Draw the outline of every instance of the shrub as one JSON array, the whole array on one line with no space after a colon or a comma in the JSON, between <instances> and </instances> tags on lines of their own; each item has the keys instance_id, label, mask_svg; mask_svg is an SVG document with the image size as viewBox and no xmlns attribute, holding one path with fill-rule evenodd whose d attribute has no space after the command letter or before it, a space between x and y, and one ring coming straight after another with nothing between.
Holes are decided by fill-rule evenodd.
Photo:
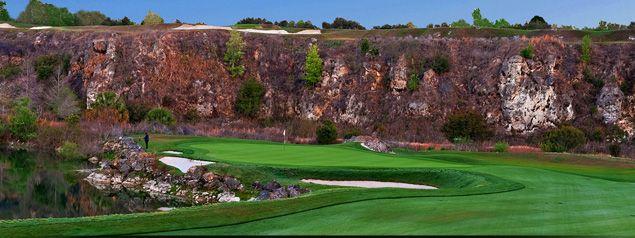
<instances>
[{"instance_id":1,"label":"shrub","mask_svg":"<svg viewBox=\"0 0 635 238\"><path fill-rule=\"evenodd\" d=\"M509 144L503 141L498 141L500 142L495 143L494 147L494 151L497 152L507 152L509 148Z\"/></svg>"},{"instance_id":2,"label":"shrub","mask_svg":"<svg viewBox=\"0 0 635 238\"><path fill-rule=\"evenodd\" d=\"M607 128L606 132L606 136L605 138L607 142L616 143L620 143L626 140L628 136L628 134L621 128L617 125L612 125Z\"/></svg>"},{"instance_id":3,"label":"shrub","mask_svg":"<svg viewBox=\"0 0 635 238\"><path fill-rule=\"evenodd\" d=\"M336 126L332 121L328 120L325 120L321 126L317 128L316 132L317 138L317 142L320 144L332 144L336 142L337 136L337 130Z\"/></svg>"},{"instance_id":4,"label":"shrub","mask_svg":"<svg viewBox=\"0 0 635 238\"><path fill-rule=\"evenodd\" d=\"M625 78L625 79L620 85L620 89L623 93L623 94L628 96L629 95L633 92L633 89L635 85L635 79L633 79Z\"/></svg>"},{"instance_id":5,"label":"shrub","mask_svg":"<svg viewBox=\"0 0 635 238\"><path fill-rule=\"evenodd\" d=\"M22 70L20 66L19 65L9 64L0 68L0 79L11 79L16 76L22 73Z\"/></svg>"},{"instance_id":6,"label":"shrub","mask_svg":"<svg viewBox=\"0 0 635 238\"><path fill-rule=\"evenodd\" d=\"M350 130L344 134L344 139L351 139L353 137L361 135L361 131L359 129L355 128Z\"/></svg>"},{"instance_id":7,"label":"shrub","mask_svg":"<svg viewBox=\"0 0 635 238\"><path fill-rule=\"evenodd\" d=\"M79 103L76 95L70 88L63 84L57 84L50 88L46 95L47 103L48 108L56 115L58 119L63 119L70 115L76 114L80 112Z\"/></svg>"},{"instance_id":8,"label":"shrub","mask_svg":"<svg viewBox=\"0 0 635 238\"><path fill-rule=\"evenodd\" d=\"M569 151L585 143L586 139L584 133L580 130L572 126L564 126L559 128L551 130L547 132L543 135L543 139L541 145L541 150L549 152L562 152Z\"/></svg>"},{"instance_id":9,"label":"shrub","mask_svg":"<svg viewBox=\"0 0 635 238\"><path fill-rule=\"evenodd\" d=\"M497 20L496 20L494 24L494 27L499 28L507 28L511 27L511 25L506 19L502 18Z\"/></svg>"},{"instance_id":10,"label":"shrub","mask_svg":"<svg viewBox=\"0 0 635 238\"><path fill-rule=\"evenodd\" d=\"M474 112L464 112L458 113L449 116L442 128L442 132L444 133L446 137L449 141L466 140L473 140L480 141L485 140L491 137L493 133L489 128L485 120L481 114Z\"/></svg>"},{"instance_id":11,"label":"shrub","mask_svg":"<svg viewBox=\"0 0 635 238\"><path fill-rule=\"evenodd\" d=\"M60 147L56 149L57 154L62 158L71 160L80 159L84 157L80 152L79 150L79 146L75 143L67 141L65 141Z\"/></svg>"},{"instance_id":12,"label":"shrub","mask_svg":"<svg viewBox=\"0 0 635 238\"><path fill-rule=\"evenodd\" d=\"M60 55L54 54L52 55L43 55L36 58L34 62L34 68L36 72L37 78L38 80L43 81L47 80L56 73L62 74L68 70L70 66L70 57L67 55Z\"/></svg>"},{"instance_id":13,"label":"shrub","mask_svg":"<svg viewBox=\"0 0 635 238\"><path fill-rule=\"evenodd\" d=\"M590 61L591 45L591 39L589 35L585 35L582 39L581 49L582 53L581 56L581 60L582 62L587 63Z\"/></svg>"},{"instance_id":14,"label":"shrub","mask_svg":"<svg viewBox=\"0 0 635 238\"><path fill-rule=\"evenodd\" d=\"M599 90L600 89L605 85L604 81L596 77L593 73L589 68L585 68L583 71L583 77L585 81L593 85L594 87L595 88Z\"/></svg>"},{"instance_id":15,"label":"shrub","mask_svg":"<svg viewBox=\"0 0 635 238\"><path fill-rule=\"evenodd\" d=\"M615 143L608 145L608 148L607 148L611 156L615 157L619 157L621 154L621 148L620 144Z\"/></svg>"},{"instance_id":16,"label":"shrub","mask_svg":"<svg viewBox=\"0 0 635 238\"><path fill-rule=\"evenodd\" d=\"M406 85L408 90L412 91L416 91L418 88L420 80L418 75L414 73L410 75L410 77L408 81L407 80L407 85Z\"/></svg>"},{"instance_id":17,"label":"shrub","mask_svg":"<svg viewBox=\"0 0 635 238\"><path fill-rule=\"evenodd\" d=\"M157 14L151 11L148 11L148 12L141 24L144 25L153 25L162 24L164 23L164 19Z\"/></svg>"},{"instance_id":18,"label":"shrub","mask_svg":"<svg viewBox=\"0 0 635 238\"><path fill-rule=\"evenodd\" d=\"M305 65L305 72L304 79L307 85L314 86L321 81L322 76L323 64L323 60L320 58L317 45L314 44L309 47L306 58Z\"/></svg>"},{"instance_id":19,"label":"shrub","mask_svg":"<svg viewBox=\"0 0 635 238\"><path fill-rule=\"evenodd\" d=\"M200 116L197 109L193 108L191 108L187 110L184 116L185 117L185 121L189 123L195 123L199 121L200 120Z\"/></svg>"},{"instance_id":20,"label":"shrub","mask_svg":"<svg viewBox=\"0 0 635 238\"><path fill-rule=\"evenodd\" d=\"M37 116L29 107L30 103L30 99L26 98L23 98L16 101L13 107L13 112L10 118L9 123L9 129L13 137L20 141L25 142L36 137L37 135Z\"/></svg>"},{"instance_id":21,"label":"shrub","mask_svg":"<svg viewBox=\"0 0 635 238\"><path fill-rule=\"evenodd\" d=\"M450 67L450 63L448 58L444 56L436 56L429 61L428 66L430 68L434 70L437 74L441 74L449 71Z\"/></svg>"},{"instance_id":22,"label":"shrub","mask_svg":"<svg viewBox=\"0 0 635 238\"><path fill-rule=\"evenodd\" d=\"M137 123L141 122L145 119L148 112L150 111L151 107L146 104L142 103L127 103L126 106L129 116L129 122L133 123Z\"/></svg>"},{"instance_id":23,"label":"shrub","mask_svg":"<svg viewBox=\"0 0 635 238\"><path fill-rule=\"evenodd\" d=\"M147 113L146 120L149 122L154 122L162 124L168 126L174 125L176 122L176 120L171 111L167 109L159 107L160 108L155 108L151 110Z\"/></svg>"},{"instance_id":24,"label":"shrub","mask_svg":"<svg viewBox=\"0 0 635 238\"><path fill-rule=\"evenodd\" d=\"M96 95L95 100L89 107L90 109L85 112L85 115L88 120L97 120L105 122L114 123L121 123L129 121L129 114L127 110L125 102L118 95L113 92L104 92Z\"/></svg>"},{"instance_id":25,"label":"shrub","mask_svg":"<svg viewBox=\"0 0 635 238\"><path fill-rule=\"evenodd\" d=\"M66 124L73 127L79 124L80 120L80 116L77 114L73 114L68 116L63 120L67 123Z\"/></svg>"},{"instance_id":26,"label":"shrub","mask_svg":"<svg viewBox=\"0 0 635 238\"><path fill-rule=\"evenodd\" d=\"M226 51L224 56L224 60L228 65L230 73L232 77L238 77L243 75L245 70L244 66L240 62L244 54L243 50L245 46L242 37L239 32L235 31L230 31L230 37L226 44Z\"/></svg>"},{"instance_id":27,"label":"shrub","mask_svg":"<svg viewBox=\"0 0 635 238\"><path fill-rule=\"evenodd\" d=\"M365 39L362 39L359 45L360 50L362 54L366 54L370 49L370 42L369 40L364 38Z\"/></svg>"},{"instance_id":28,"label":"shrub","mask_svg":"<svg viewBox=\"0 0 635 238\"><path fill-rule=\"evenodd\" d=\"M244 116L251 117L256 117L260 108L261 100L264 95L265 91L264 87L257 81L254 79L249 79L242 85L238 93L236 103L236 111L240 114Z\"/></svg>"},{"instance_id":29,"label":"shrub","mask_svg":"<svg viewBox=\"0 0 635 238\"><path fill-rule=\"evenodd\" d=\"M451 23L450 26L456 28L467 28L472 26L464 19L460 19L456 21Z\"/></svg>"},{"instance_id":30,"label":"shrub","mask_svg":"<svg viewBox=\"0 0 635 238\"><path fill-rule=\"evenodd\" d=\"M528 59L532 59L534 56L533 49L533 45L529 44L528 46L523 49L522 49L520 53L523 58Z\"/></svg>"}]
</instances>

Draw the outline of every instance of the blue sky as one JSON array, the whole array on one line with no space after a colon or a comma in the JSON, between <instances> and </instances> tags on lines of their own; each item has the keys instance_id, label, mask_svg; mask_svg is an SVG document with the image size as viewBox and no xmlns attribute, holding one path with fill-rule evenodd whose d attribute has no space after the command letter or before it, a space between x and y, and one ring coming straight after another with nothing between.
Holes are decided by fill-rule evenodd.
<instances>
[{"instance_id":1,"label":"blue sky","mask_svg":"<svg viewBox=\"0 0 635 238\"><path fill-rule=\"evenodd\" d=\"M543 16L549 23L556 23L560 25L589 26L596 26L599 20L627 24L635 20L635 0L467 0L69 0L68 0L41 0L45 2L68 8L73 12L80 10L98 10L109 16L117 18L128 16L136 22L140 21L149 9L158 13L169 23L178 18L184 22L203 22L214 25L229 25L244 17L264 17L273 21L285 19L295 20L306 19L319 26L323 21L329 21L338 16L356 20L368 27L377 25L403 23L411 21L422 28L429 23L449 22L462 18L471 22L471 11L475 8L480 8L483 15L491 20L504 18L513 23L523 23L535 15ZM9 12L13 17L17 17L29 0L6 0Z\"/></svg>"}]
</instances>

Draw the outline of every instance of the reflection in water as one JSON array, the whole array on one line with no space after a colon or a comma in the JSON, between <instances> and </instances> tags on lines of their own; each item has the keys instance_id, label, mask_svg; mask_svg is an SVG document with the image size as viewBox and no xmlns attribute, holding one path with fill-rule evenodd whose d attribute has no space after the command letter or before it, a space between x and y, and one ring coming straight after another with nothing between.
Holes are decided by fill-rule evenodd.
<instances>
[{"instance_id":1,"label":"reflection in water","mask_svg":"<svg viewBox=\"0 0 635 238\"><path fill-rule=\"evenodd\" d=\"M0 219L36 218L47 217L72 217L150 211L155 211L160 207L172 207L182 205L171 202L159 201L145 194L129 192L105 193L96 189L82 179L84 177L75 170L89 167L89 165L78 162L64 161L48 156L19 151L0 152Z\"/></svg>"}]
</instances>

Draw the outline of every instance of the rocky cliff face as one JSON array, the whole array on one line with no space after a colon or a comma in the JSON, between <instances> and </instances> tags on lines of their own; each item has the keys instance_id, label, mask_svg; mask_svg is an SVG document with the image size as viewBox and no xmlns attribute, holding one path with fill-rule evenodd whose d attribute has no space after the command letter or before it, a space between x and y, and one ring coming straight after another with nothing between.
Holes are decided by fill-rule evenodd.
<instances>
[{"instance_id":1,"label":"rocky cliff face","mask_svg":"<svg viewBox=\"0 0 635 238\"><path fill-rule=\"evenodd\" d=\"M162 30L137 32L24 32L10 31L0 32L0 67L14 61L29 67L37 55L60 53L71 55L71 66L67 80L88 106L99 92L114 91L131 102L142 102L168 107L181 115L191 108L206 118L220 118L226 121L237 120L234 110L236 94L241 83L248 78L255 78L265 85L266 91L260 113L261 118L291 118L307 120L330 119L343 126L360 128L366 132L377 132L383 136L417 140L432 140L441 138L438 131L446 116L456 111L469 109L481 112L503 134L526 134L568 121L585 125L601 116L602 123L617 124L631 133L635 114L633 92L623 93L618 88L623 82L635 80L635 44L594 44L592 52L592 62L587 66L607 84L598 95L592 94L591 85L583 80L579 45L565 42L549 36L533 38L448 38L432 37L371 38L371 42L381 53L377 56L360 54L357 39L329 39L316 37L245 34L246 52L243 61L247 71L242 78L231 78L223 62L223 56L229 32L216 30L183 32ZM302 81L304 59L308 45L317 42L324 62L323 80L316 88L307 88ZM450 61L450 72L438 74L431 70L423 71L419 88L412 92L405 88L411 73L423 70L419 62L437 55L446 55ZM3 82L3 96L32 95L32 89L23 85L35 77L27 70L22 77L11 82ZM529 43L535 46L534 59L524 59L517 54ZM598 111L599 117L589 111Z\"/></svg>"}]
</instances>

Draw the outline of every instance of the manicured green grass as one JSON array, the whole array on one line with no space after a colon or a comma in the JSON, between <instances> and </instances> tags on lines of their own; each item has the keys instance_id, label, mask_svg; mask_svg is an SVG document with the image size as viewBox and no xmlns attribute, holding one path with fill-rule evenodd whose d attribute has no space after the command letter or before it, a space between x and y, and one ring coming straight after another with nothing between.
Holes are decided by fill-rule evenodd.
<instances>
[{"instance_id":1,"label":"manicured green grass","mask_svg":"<svg viewBox=\"0 0 635 238\"><path fill-rule=\"evenodd\" d=\"M152 136L151 150L157 152L168 149L184 151L186 157L218 161L231 166L216 169L238 174L248 180L263 178L281 179L286 183L296 183L303 178L375 180L429 184L439 186L438 190L332 188L319 187L313 192L297 198L277 201L233 203L177 209L169 212L117 215L82 218L36 219L0 222L0 234L15 234L25 236L50 235L97 235L142 234L176 235L241 234L441 234L524 235L635 235L635 208L631 200L635 196L634 171L632 163L573 155L529 155L455 152L451 151L417 152L399 150L395 156L366 151L356 144L320 146L312 145L284 145L277 143L245 140L189 137Z\"/></svg>"}]
</instances>

